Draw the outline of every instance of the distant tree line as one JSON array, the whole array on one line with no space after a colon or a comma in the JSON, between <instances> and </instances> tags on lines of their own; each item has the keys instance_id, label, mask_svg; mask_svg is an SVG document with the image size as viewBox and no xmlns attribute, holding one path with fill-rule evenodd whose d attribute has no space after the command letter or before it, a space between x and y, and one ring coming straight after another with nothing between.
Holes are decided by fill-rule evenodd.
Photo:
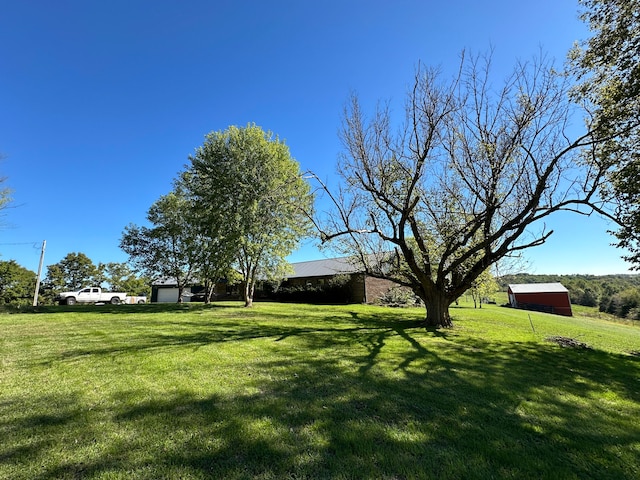
<instances>
[{"instance_id":1,"label":"distant tree line","mask_svg":"<svg viewBox=\"0 0 640 480\"><path fill-rule=\"evenodd\" d=\"M516 274L499 277L498 282L502 290L506 292L508 284L529 283L541 283L560 282L569 290L570 298L573 304L599 308L599 310L622 318L640 320L640 275L627 275L623 274L598 276L594 275L547 275Z\"/></svg>"}]
</instances>

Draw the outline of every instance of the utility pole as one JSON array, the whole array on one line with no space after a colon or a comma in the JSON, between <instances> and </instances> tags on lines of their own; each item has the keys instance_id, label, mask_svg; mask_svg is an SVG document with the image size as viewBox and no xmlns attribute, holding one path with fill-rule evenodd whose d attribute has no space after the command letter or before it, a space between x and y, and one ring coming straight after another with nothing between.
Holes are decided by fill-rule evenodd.
<instances>
[{"instance_id":1,"label":"utility pole","mask_svg":"<svg viewBox=\"0 0 640 480\"><path fill-rule=\"evenodd\" d=\"M46 245L46 240L43 240L42 248L37 275L36 285L34 295L33 304L34 308L38 303L38 295L39 291L41 274L43 263Z\"/></svg>"}]
</instances>

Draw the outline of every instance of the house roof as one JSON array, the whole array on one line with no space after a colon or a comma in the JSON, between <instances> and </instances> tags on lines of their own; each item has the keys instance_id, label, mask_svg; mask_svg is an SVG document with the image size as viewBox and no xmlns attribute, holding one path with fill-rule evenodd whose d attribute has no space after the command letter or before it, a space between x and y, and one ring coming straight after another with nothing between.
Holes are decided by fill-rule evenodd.
<instances>
[{"instance_id":1,"label":"house roof","mask_svg":"<svg viewBox=\"0 0 640 480\"><path fill-rule=\"evenodd\" d=\"M331 276L339 274L348 274L362 271L362 268L355 264L351 257L342 257L338 258L330 258L310 261L291 263L294 273L287 276L288 279L312 277L322 277ZM166 277L156 279L152 282L152 286L177 286L176 278ZM194 280L185 282L188 285L200 283Z\"/></svg>"},{"instance_id":2,"label":"house roof","mask_svg":"<svg viewBox=\"0 0 640 480\"><path fill-rule=\"evenodd\" d=\"M175 277L162 277L156 279L152 281L152 286L170 286L177 287L177 281ZM185 281L185 285L189 285L190 286L199 284L200 282L194 279L190 279Z\"/></svg>"},{"instance_id":3,"label":"house roof","mask_svg":"<svg viewBox=\"0 0 640 480\"><path fill-rule=\"evenodd\" d=\"M561 283L557 282L555 283L545 283L523 284L512 284L508 285L508 286L512 293L516 294L521 293L568 293L568 289L564 287Z\"/></svg>"},{"instance_id":4,"label":"house roof","mask_svg":"<svg viewBox=\"0 0 640 480\"><path fill-rule=\"evenodd\" d=\"M302 262L292 263L294 273L287 276L288 279L296 278L332 276L338 274L343 274L354 273L362 270L357 266L346 256L341 258L333 258Z\"/></svg>"}]
</instances>

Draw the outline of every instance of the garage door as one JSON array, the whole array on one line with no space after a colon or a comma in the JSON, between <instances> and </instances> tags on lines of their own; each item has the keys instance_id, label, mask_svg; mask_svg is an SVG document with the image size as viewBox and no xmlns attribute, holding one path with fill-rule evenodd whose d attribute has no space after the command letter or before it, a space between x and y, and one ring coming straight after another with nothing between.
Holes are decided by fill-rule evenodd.
<instances>
[{"instance_id":1,"label":"garage door","mask_svg":"<svg viewBox=\"0 0 640 480\"><path fill-rule=\"evenodd\" d=\"M157 303L176 303L178 298L178 288L159 288L158 291Z\"/></svg>"},{"instance_id":2,"label":"garage door","mask_svg":"<svg viewBox=\"0 0 640 480\"><path fill-rule=\"evenodd\" d=\"M176 303L178 299L178 288L159 288L158 291L157 303ZM186 287L183 291L183 302L190 302L190 295L191 289Z\"/></svg>"}]
</instances>

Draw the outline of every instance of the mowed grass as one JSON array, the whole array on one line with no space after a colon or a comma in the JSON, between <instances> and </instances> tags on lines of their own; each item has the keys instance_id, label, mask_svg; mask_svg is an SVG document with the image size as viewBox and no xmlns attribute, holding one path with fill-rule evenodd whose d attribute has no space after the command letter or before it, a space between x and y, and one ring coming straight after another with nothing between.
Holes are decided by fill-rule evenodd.
<instances>
[{"instance_id":1,"label":"mowed grass","mask_svg":"<svg viewBox=\"0 0 640 480\"><path fill-rule=\"evenodd\" d=\"M425 311L364 306L315 306L260 303L250 310L233 303L209 306L167 305L39 308L38 313L0 315L0 479L153 479L168 478L351 479L471 478L640 479L640 328L586 317L566 318L493 306L453 308L454 329L428 331L418 325ZM590 349L563 348L544 339L554 335L570 337L590 345Z\"/></svg>"}]
</instances>

